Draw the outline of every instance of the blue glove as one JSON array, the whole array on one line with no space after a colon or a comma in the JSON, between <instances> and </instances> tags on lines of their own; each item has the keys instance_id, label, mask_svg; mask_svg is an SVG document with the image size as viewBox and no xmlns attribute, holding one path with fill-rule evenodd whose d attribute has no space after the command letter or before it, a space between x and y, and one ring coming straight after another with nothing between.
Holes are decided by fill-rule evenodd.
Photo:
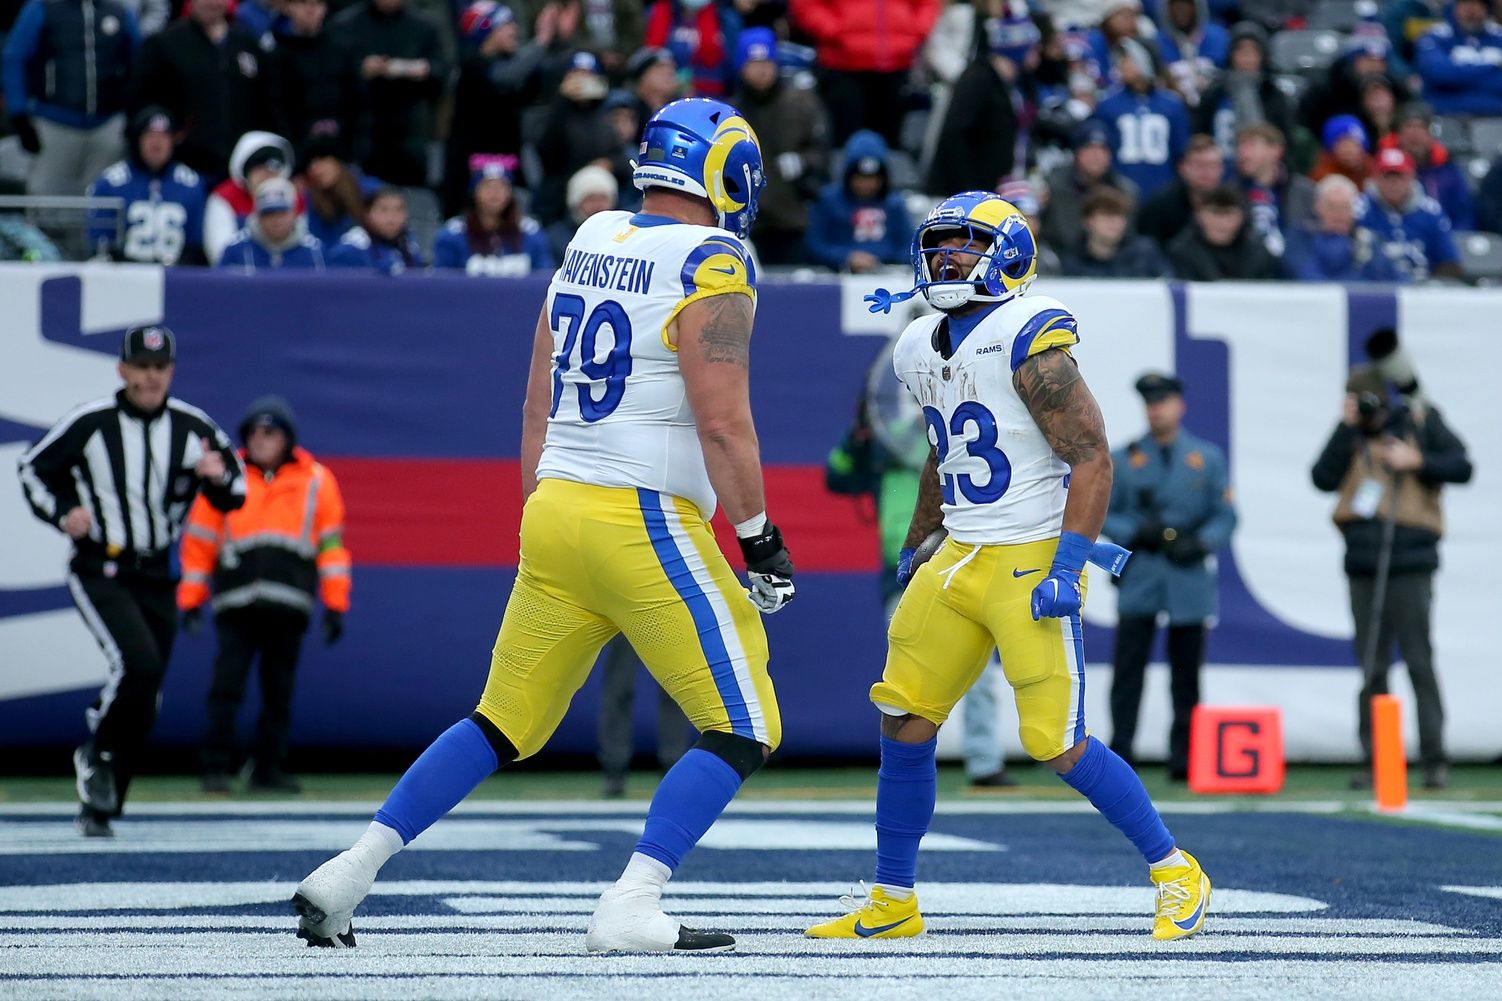
<instances>
[{"instance_id":1,"label":"blue glove","mask_svg":"<svg viewBox=\"0 0 1502 1001\"><path fill-rule=\"evenodd\" d=\"M1092 556L1093 544L1080 533L1066 532L1061 535L1053 564L1048 574L1034 589L1031 596L1031 614L1035 621L1045 617L1062 618L1079 614L1082 604L1080 575L1085 563Z\"/></svg>"},{"instance_id":2,"label":"blue glove","mask_svg":"<svg viewBox=\"0 0 1502 1001\"><path fill-rule=\"evenodd\" d=\"M912 578L914 572L913 563L916 551L915 547L900 549L896 573L896 579L899 586L904 588Z\"/></svg>"}]
</instances>

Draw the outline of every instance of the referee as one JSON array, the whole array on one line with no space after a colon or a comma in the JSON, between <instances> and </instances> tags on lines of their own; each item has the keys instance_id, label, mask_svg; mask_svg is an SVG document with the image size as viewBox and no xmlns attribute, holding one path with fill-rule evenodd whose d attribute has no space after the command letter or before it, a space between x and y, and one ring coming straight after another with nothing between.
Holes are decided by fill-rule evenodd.
<instances>
[{"instance_id":1,"label":"referee","mask_svg":"<svg viewBox=\"0 0 1502 1001\"><path fill-rule=\"evenodd\" d=\"M225 433L203 412L168 395L174 372L175 336L165 326L132 327L122 339L118 372L125 385L111 396L75 407L21 458L18 471L25 495L37 517L66 533L74 543L67 582L74 601L108 659L109 677L86 718L92 735L73 755L81 808L76 827L87 837L112 837L109 818L120 815L128 785L155 718L162 681L176 630L175 579L168 559L185 514L201 488L209 502L224 512L240 508L246 495L244 469Z\"/></svg>"}]
</instances>

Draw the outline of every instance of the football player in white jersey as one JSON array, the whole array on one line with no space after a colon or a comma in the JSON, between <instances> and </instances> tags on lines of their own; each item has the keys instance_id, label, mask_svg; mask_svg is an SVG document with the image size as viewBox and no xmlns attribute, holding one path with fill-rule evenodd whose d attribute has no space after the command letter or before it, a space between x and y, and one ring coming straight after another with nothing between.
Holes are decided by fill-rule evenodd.
<instances>
[{"instance_id":1,"label":"football player in white jersey","mask_svg":"<svg viewBox=\"0 0 1502 1001\"><path fill-rule=\"evenodd\" d=\"M781 727L758 610L769 615L794 598L793 567L779 531L768 521L748 386L748 360L756 291L755 269L744 245L764 182L760 147L751 128L731 105L691 98L666 105L646 125L633 179L645 195L640 213L602 212L581 225L552 281L536 330L520 446L525 495L520 562L478 709L440 736L403 776L357 845L318 868L300 884L293 905L309 945L353 946L352 915L386 860L447 812L498 767L537 752L557 726L606 642L621 631L703 736L664 777L651 804L642 836L621 878L601 896L584 942L589 952L723 951L734 947L732 936L691 930L663 913L659 897L672 872L780 740ZM718 502L734 526L751 580L749 592L724 561L708 523Z\"/></svg>"},{"instance_id":2,"label":"football player in white jersey","mask_svg":"<svg viewBox=\"0 0 1502 1001\"><path fill-rule=\"evenodd\" d=\"M1059 301L1026 293L1035 275L1036 245L1022 213L995 194L969 191L942 201L918 228L911 248L917 286L897 297L883 289L869 298L876 312L920 291L940 313L915 319L900 337L892 358L896 374L923 409L933 446L897 575L906 588L889 627L889 652L883 676L869 694L881 713L881 758L876 806L877 856L874 887L843 917L809 928L807 935L822 938L908 937L924 930L914 887L919 843L932 818L936 791L935 746L939 727L985 666L993 644L1015 696L1021 743L1030 756L1049 765L1128 837L1143 855L1158 893L1152 937L1176 940L1201 930L1211 887L1197 861L1177 847L1132 768L1085 730L1081 572L1087 560L1118 574L1129 553L1097 539L1107 510L1113 472L1103 420L1070 352L1079 339L1076 320ZM931 558L914 569L914 550L942 526L948 536Z\"/></svg>"}]
</instances>

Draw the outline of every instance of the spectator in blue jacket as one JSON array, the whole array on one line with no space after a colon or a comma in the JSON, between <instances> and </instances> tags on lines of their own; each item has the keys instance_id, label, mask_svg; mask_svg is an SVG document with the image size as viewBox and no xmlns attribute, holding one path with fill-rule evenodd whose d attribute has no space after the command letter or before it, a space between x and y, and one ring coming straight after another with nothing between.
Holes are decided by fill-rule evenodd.
<instances>
[{"instance_id":1,"label":"spectator in blue jacket","mask_svg":"<svg viewBox=\"0 0 1502 1001\"><path fill-rule=\"evenodd\" d=\"M838 271L864 274L888 264L900 264L908 261L911 236L910 222L900 193L891 189L888 177L889 149L882 137L869 129L854 132L844 147L843 178L824 186L811 209L805 243L810 259Z\"/></svg>"},{"instance_id":2,"label":"spectator in blue jacket","mask_svg":"<svg viewBox=\"0 0 1502 1001\"><path fill-rule=\"evenodd\" d=\"M318 239L308 234L305 219L297 212L298 196L292 182L280 177L274 177L262 182L255 190L255 212L247 218L244 228L224 250L216 267L237 270L250 274L266 270L295 269L323 270L325 266L322 245Z\"/></svg>"},{"instance_id":3,"label":"spectator in blue jacket","mask_svg":"<svg viewBox=\"0 0 1502 1001\"><path fill-rule=\"evenodd\" d=\"M1284 257L1285 272L1295 280L1339 282L1381 281L1391 282L1400 280L1375 234L1368 227L1357 225L1356 214L1361 195L1353 181L1341 175L1330 175L1317 184L1314 207L1315 221L1289 229Z\"/></svg>"},{"instance_id":4,"label":"spectator in blue jacket","mask_svg":"<svg viewBox=\"0 0 1502 1001\"><path fill-rule=\"evenodd\" d=\"M1174 180L1177 163L1187 147L1190 131L1189 117L1184 101L1171 91L1157 85L1152 57L1146 47L1131 38L1117 42L1113 55L1122 84L1108 93L1095 108L1095 116L1112 130L1112 151L1117 170L1136 184L1143 199Z\"/></svg>"},{"instance_id":5,"label":"spectator in blue jacket","mask_svg":"<svg viewBox=\"0 0 1502 1001\"><path fill-rule=\"evenodd\" d=\"M1450 223L1437 203L1426 195L1416 182L1414 160L1401 150L1388 148L1376 156L1374 176L1368 183L1359 222L1373 230L1397 273L1417 281L1431 276L1457 278L1462 276L1459 255L1451 235Z\"/></svg>"},{"instance_id":6,"label":"spectator in blue jacket","mask_svg":"<svg viewBox=\"0 0 1502 1001\"><path fill-rule=\"evenodd\" d=\"M1187 95L1202 94L1216 77L1217 70L1226 68L1229 58L1230 36L1226 28L1212 20L1205 0L1167 0L1157 38L1159 58L1181 91Z\"/></svg>"},{"instance_id":7,"label":"spectator in blue jacket","mask_svg":"<svg viewBox=\"0 0 1502 1001\"><path fill-rule=\"evenodd\" d=\"M357 268L392 277L422 270L424 263L420 248L408 232L408 207L404 193L396 187L383 187L374 194L367 209L365 226L351 227L327 253L328 268Z\"/></svg>"},{"instance_id":8,"label":"spectator in blue jacket","mask_svg":"<svg viewBox=\"0 0 1502 1001\"><path fill-rule=\"evenodd\" d=\"M88 240L94 250L115 260L168 265L204 263L202 240L206 192L198 173L174 159L176 126L166 109L152 105L134 115L127 137L129 143L127 157L105 169L86 192L92 198L120 198L124 204L119 208L91 208L88 219Z\"/></svg>"},{"instance_id":9,"label":"spectator in blue jacket","mask_svg":"<svg viewBox=\"0 0 1502 1001\"><path fill-rule=\"evenodd\" d=\"M1437 202L1456 231L1468 231L1476 228L1475 205L1464 169L1452 159L1449 150L1431 134L1433 114L1427 105L1416 101L1400 110L1395 134L1381 141L1382 148L1400 148L1414 159L1417 170L1417 179L1426 194Z\"/></svg>"},{"instance_id":10,"label":"spectator in blue jacket","mask_svg":"<svg viewBox=\"0 0 1502 1001\"><path fill-rule=\"evenodd\" d=\"M78 196L97 175L122 155L125 101L140 37L135 14L118 0L30 0L20 9L3 49L3 84L5 103L13 129L25 150L34 154L26 189L33 195Z\"/></svg>"},{"instance_id":11,"label":"spectator in blue jacket","mask_svg":"<svg viewBox=\"0 0 1502 1001\"><path fill-rule=\"evenodd\" d=\"M523 215L514 194L507 158L477 153L471 160L470 208L462 215L449 220L438 234L433 250L433 268L438 269L459 269L472 276L519 277L550 270L555 264L545 233L534 219Z\"/></svg>"},{"instance_id":12,"label":"spectator in blue jacket","mask_svg":"<svg viewBox=\"0 0 1502 1001\"><path fill-rule=\"evenodd\" d=\"M1416 67L1423 82L1425 96L1436 112L1442 114L1502 115L1502 28L1488 18L1488 5L1482 0L1453 0L1446 12L1446 21L1421 38L1415 48Z\"/></svg>"}]
</instances>

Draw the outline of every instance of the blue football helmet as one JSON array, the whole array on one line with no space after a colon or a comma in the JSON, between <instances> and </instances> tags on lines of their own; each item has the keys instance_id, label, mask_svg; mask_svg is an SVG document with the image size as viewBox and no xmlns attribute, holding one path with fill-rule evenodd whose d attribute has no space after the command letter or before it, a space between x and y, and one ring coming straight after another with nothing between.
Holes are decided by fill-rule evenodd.
<instances>
[{"instance_id":1,"label":"blue football helmet","mask_svg":"<svg viewBox=\"0 0 1502 1001\"><path fill-rule=\"evenodd\" d=\"M720 227L743 239L748 236L757 211L759 195L766 182L759 143L751 126L733 106L713 99L693 98L670 102L651 117L644 127L639 154L633 165L633 185L640 190L663 187L708 199Z\"/></svg>"},{"instance_id":2,"label":"blue football helmet","mask_svg":"<svg viewBox=\"0 0 1502 1001\"><path fill-rule=\"evenodd\" d=\"M884 289L869 297L872 312L887 312L892 304L921 293L935 309L948 311L972 302L1004 302L1023 294L1036 276L1036 243L1023 213L1014 205L992 192L972 191L954 195L941 201L916 229L910 251L915 277L914 289L895 295ZM965 275L950 261L962 252L979 258ZM939 244L955 237L965 237L968 242L960 247L943 247Z\"/></svg>"}]
</instances>

